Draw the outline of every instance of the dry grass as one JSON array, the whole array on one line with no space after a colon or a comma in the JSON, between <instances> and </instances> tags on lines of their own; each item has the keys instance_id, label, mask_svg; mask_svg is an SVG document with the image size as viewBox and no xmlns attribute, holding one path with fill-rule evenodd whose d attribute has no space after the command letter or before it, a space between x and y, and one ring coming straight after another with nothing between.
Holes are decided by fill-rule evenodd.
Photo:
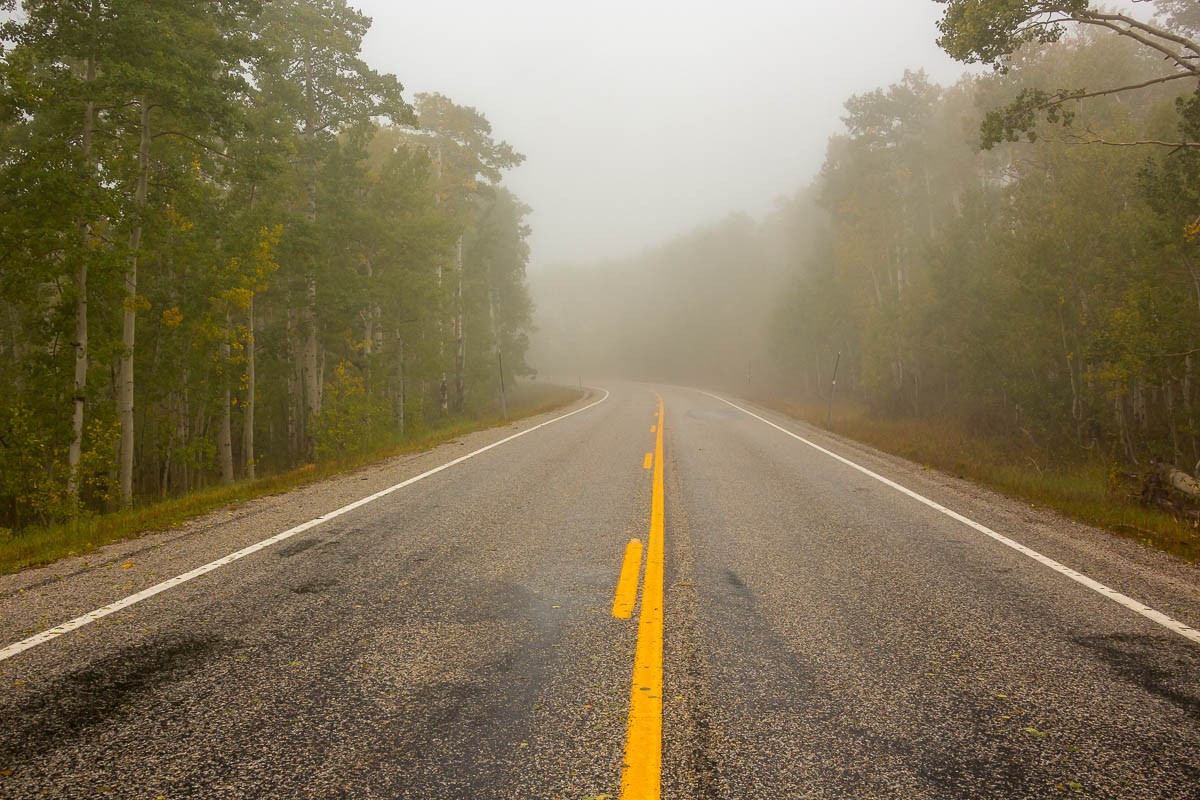
<instances>
[{"instance_id":1,"label":"dry grass","mask_svg":"<svg viewBox=\"0 0 1200 800\"><path fill-rule=\"evenodd\" d=\"M109 543L175 527L188 520L234 503L287 491L399 455L427 450L466 434L506 423L497 415L455 422L432 431L421 437L320 465L309 464L289 471L227 486L220 486L110 514L82 516L67 523L43 528L31 528L15 533L0 530L0 574L15 572L33 566L43 565L64 557L83 554ZM544 385L524 385L514 392L510 402L510 421L545 413L567 405L580 397L580 391L564 387Z\"/></svg>"},{"instance_id":2,"label":"dry grass","mask_svg":"<svg viewBox=\"0 0 1200 800\"><path fill-rule=\"evenodd\" d=\"M1191 521L1181 520L1168 513L1142 506L1132 490L1115 477L1118 473L1116 466L1092 460L1072 460L1056 457L1027 442L983 434L953 420L888 419L870 415L864 408L845 406L834 414L833 431L887 452L943 472L969 479L1034 505L1053 509L1081 522L1106 529L1193 562L1200 561L1200 532ZM761 404L823 428L826 422L826 407L768 400Z\"/></svg>"}]
</instances>

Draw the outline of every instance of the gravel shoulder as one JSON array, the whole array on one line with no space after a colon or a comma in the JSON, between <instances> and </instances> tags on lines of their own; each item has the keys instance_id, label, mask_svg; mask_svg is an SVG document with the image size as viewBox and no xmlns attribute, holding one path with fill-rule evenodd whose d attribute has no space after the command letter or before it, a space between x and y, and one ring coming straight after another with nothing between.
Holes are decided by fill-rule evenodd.
<instances>
[{"instance_id":1,"label":"gravel shoulder","mask_svg":"<svg viewBox=\"0 0 1200 800\"><path fill-rule=\"evenodd\" d=\"M176 529L149 533L100 547L85 555L62 559L49 565L0 576L0 643L8 644L142 590L341 507L480 448L594 402L602 395L593 389L574 403L554 411L468 434L427 451L402 455L287 492L240 502L186 522Z\"/></svg>"},{"instance_id":2,"label":"gravel shoulder","mask_svg":"<svg viewBox=\"0 0 1200 800\"><path fill-rule=\"evenodd\" d=\"M978 484L878 450L860 442L837 435L787 415L734 399L738 404L838 454L892 480L1104 584L1200 630L1200 564L1192 564L1131 539L1074 520L1051 509L1037 507ZM895 491L880 485L881 493Z\"/></svg>"}]
</instances>

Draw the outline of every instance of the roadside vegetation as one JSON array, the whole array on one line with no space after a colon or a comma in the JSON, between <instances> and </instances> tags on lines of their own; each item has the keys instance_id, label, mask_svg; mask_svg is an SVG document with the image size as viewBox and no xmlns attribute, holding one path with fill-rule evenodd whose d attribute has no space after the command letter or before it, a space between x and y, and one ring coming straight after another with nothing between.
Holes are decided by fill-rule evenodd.
<instances>
[{"instance_id":1,"label":"roadside vegetation","mask_svg":"<svg viewBox=\"0 0 1200 800\"><path fill-rule=\"evenodd\" d=\"M503 175L524 157L493 134L485 115L434 92L406 100L397 77L374 71L359 54L371 21L340 0L132 2L125 0L0 0L0 348L0 526L11 553L48 531L71 531L78 543L185 512L336 468L381 442L412 448L501 412L501 385L532 372L524 361L532 308L526 287L528 208L502 185ZM96 515L125 509L109 523Z\"/></svg>"},{"instance_id":2,"label":"roadside vegetation","mask_svg":"<svg viewBox=\"0 0 1200 800\"><path fill-rule=\"evenodd\" d=\"M558 409L578 399L582 394L575 389L552 385L522 383L509 396L509 416L507 421L496 413L458 418L404 439L394 438L363 445L338 457L305 465L265 477L195 491L183 496L144 504L107 514L79 514L66 521L46 526L29 526L18 533L0 529L0 574L15 572L29 567L47 564L64 557L85 554L103 545L147 533L174 528L190 520L231 504L284 492L398 456L428 450L467 434Z\"/></svg>"},{"instance_id":3,"label":"roadside vegetation","mask_svg":"<svg viewBox=\"0 0 1200 800\"><path fill-rule=\"evenodd\" d=\"M1139 487L1113 460L1081 458L1064 461L1063 454L1001 432L988 433L971 429L955 418L897 418L878 415L861 405L840 405L833 411L833 432L955 477L967 479L1029 503L1031 507L1052 509L1080 522L1105 529L1192 562L1200 561L1200 523L1159 509L1147 507L1141 500ZM826 405L757 397L758 403L825 429L828 417Z\"/></svg>"}]
</instances>

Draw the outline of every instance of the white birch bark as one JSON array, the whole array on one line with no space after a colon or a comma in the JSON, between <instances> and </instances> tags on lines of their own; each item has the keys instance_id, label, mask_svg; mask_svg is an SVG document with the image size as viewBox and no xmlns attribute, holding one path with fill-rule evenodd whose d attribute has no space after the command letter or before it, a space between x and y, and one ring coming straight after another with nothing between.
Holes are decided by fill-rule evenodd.
<instances>
[{"instance_id":1,"label":"white birch bark","mask_svg":"<svg viewBox=\"0 0 1200 800\"><path fill-rule=\"evenodd\" d=\"M68 492L76 503L79 498L79 467L82 455L82 446L86 406L86 384L89 365L88 336L88 264L86 248L90 234L88 220L82 219L78 223L79 244L81 248L77 276L75 356L73 391L72 438L68 453ZM82 161L88 169L90 181L94 174L92 150L95 114L95 102L89 98L85 105L81 147ZM96 79L96 66L94 56L89 55L85 69L85 81L90 84ZM93 17L96 10L93 2L92 11Z\"/></svg>"},{"instance_id":2,"label":"white birch bark","mask_svg":"<svg viewBox=\"0 0 1200 800\"><path fill-rule=\"evenodd\" d=\"M246 399L243 408L242 452L244 477L253 480L256 476L254 432L256 404L256 386L255 319L254 298L251 294L247 311L247 340L245 345L247 361L246 375L247 385Z\"/></svg>"},{"instance_id":3,"label":"white birch bark","mask_svg":"<svg viewBox=\"0 0 1200 800\"><path fill-rule=\"evenodd\" d=\"M136 218L130 234L129 247L130 253L125 279L125 298L123 311L122 350L120 361L118 392L118 406L121 431L119 454L119 487L123 506L131 505L133 497L133 474L135 442L134 419L134 356L136 317L138 300L137 287L138 258L142 235L142 221ZM138 162L139 175L134 200L134 212L137 216L144 212L148 186L151 138L149 100L143 97L140 101L140 136Z\"/></svg>"}]
</instances>

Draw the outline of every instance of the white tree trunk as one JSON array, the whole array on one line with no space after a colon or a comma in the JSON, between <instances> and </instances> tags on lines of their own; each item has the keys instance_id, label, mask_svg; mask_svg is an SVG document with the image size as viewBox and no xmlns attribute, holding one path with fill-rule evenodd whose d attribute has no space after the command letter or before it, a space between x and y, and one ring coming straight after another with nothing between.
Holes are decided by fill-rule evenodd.
<instances>
[{"instance_id":1,"label":"white tree trunk","mask_svg":"<svg viewBox=\"0 0 1200 800\"><path fill-rule=\"evenodd\" d=\"M73 393L72 437L68 455L68 490L75 503L79 501L79 467L82 455L82 444L85 418L86 386L89 363L88 340L88 265L86 247L90 234L88 220L80 219L78 226L80 252L77 279L75 358ZM93 176L92 142L94 134L95 102L89 99L85 105L81 147L82 162L89 168L89 182ZM86 80L89 84L96 79L96 67L94 57L89 56L86 65ZM95 14L95 2L91 11Z\"/></svg>"},{"instance_id":2,"label":"white tree trunk","mask_svg":"<svg viewBox=\"0 0 1200 800\"><path fill-rule=\"evenodd\" d=\"M464 323L463 290L463 240L461 235L457 243L456 257L457 261L457 283L455 293L455 313L453 323L453 330L455 341L455 360L454 364L455 384L455 411L461 413L465 408L465 346Z\"/></svg>"},{"instance_id":3,"label":"white tree trunk","mask_svg":"<svg viewBox=\"0 0 1200 800\"><path fill-rule=\"evenodd\" d=\"M138 218L131 229L129 245L130 254L125 279L125 299L123 313L123 350L120 358L118 407L121 430L119 454L119 486L122 505L130 506L133 498L134 426L134 355L136 316L138 299L137 288L138 258L142 235L142 223ZM144 211L148 186L151 138L149 101L142 97L140 104L139 176L134 200L134 213L139 215Z\"/></svg>"},{"instance_id":4,"label":"white tree trunk","mask_svg":"<svg viewBox=\"0 0 1200 800\"><path fill-rule=\"evenodd\" d=\"M316 277L310 273L306 280L306 304L304 314L304 327L305 331L303 375L306 406L309 425L320 412L322 406L320 364L320 349L316 309L317 295Z\"/></svg>"},{"instance_id":5,"label":"white tree trunk","mask_svg":"<svg viewBox=\"0 0 1200 800\"><path fill-rule=\"evenodd\" d=\"M247 366L246 373L247 387L245 403L243 407L242 455L244 477L252 480L256 477L254 433L256 402L256 373L254 296L250 296L247 314L247 336L246 347Z\"/></svg>"},{"instance_id":6,"label":"white tree trunk","mask_svg":"<svg viewBox=\"0 0 1200 800\"><path fill-rule=\"evenodd\" d=\"M234 469L232 439L232 395L229 377L231 348L227 338L220 344L220 354L222 362L223 405L217 431L218 455L222 484L227 485L234 483ZM226 337L230 335L231 321L227 314L226 319Z\"/></svg>"},{"instance_id":7,"label":"white tree trunk","mask_svg":"<svg viewBox=\"0 0 1200 800\"><path fill-rule=\"evenodd\" d=\"M489 287L488 293L489 303L489 317L491 330L495 347L496 358L499 372L499 403L503 420L508 420L508 415L502 354L501 340L498 328L497 320L495 294Z\"/></svg>"}]
</instances>

